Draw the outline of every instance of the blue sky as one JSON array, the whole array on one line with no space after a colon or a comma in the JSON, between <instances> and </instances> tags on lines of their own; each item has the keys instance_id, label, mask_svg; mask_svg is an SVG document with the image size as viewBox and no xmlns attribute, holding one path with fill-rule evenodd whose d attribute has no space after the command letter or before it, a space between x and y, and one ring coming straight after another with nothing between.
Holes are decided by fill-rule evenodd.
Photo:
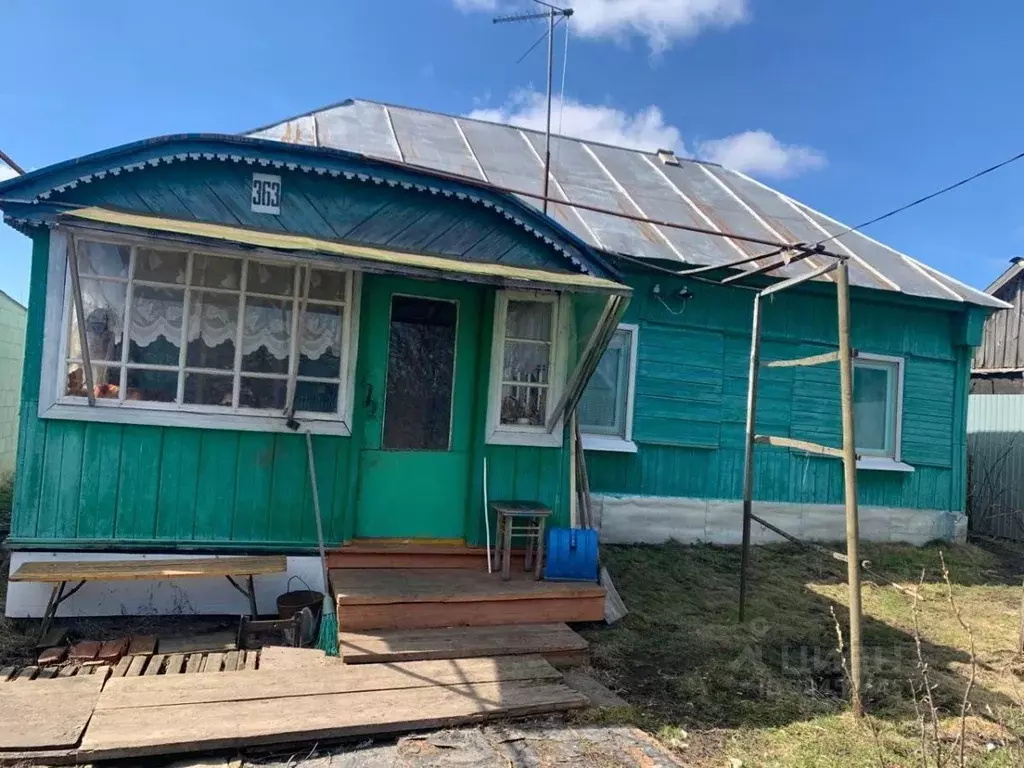
<instances>
[{"instance_id":1,"label":"blue sky","mask_svg":"<svg viewBox=\"0 0 1024 768\"><path fill-rule=\"evenodd\" d=\"M855 224L1024 149L1018 34L1024 19L1024 5L1004 0L971 5L960 0L835 2L819 0L575 0L562 124L564 132L654 149L663 144L733 165L848 224ZM460 114L475 112L529 124L536 119L545 63L540 47L520 65L514 62L543 30L531 24L494 26L489 16L527 0L313 0L292 4L257 0L241 3L189 0L167 3L5 0L0 14L5 70L0 86L0 147L28 170L147 136L179 132L240 132L346 98L359 97ZM1024 161L865 232L971 284L984 288L1014 255L1024 254ZM28 297L29 240L0 225L0 288L23 301Z\"/></svg>"}]
</instances>

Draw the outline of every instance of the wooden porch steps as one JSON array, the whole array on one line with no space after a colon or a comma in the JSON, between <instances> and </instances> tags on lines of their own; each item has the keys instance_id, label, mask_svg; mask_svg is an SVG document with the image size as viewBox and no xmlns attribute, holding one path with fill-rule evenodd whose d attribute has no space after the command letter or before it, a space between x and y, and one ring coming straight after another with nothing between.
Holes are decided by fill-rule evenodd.
<instances>
[{"instance_id":1,"label":"wooden porch steps","mask_svg":"<svg viewBox=\"0 0 1024 768\"><path fill-rule=\"evenodd\" d=\"M596 583L536 581L521 572L509 581L503 581L495 574L465 569L334 569L329 573L336 598L339 632L361 632L369 630L405 630L449 627L513 625L600 621L604 618L605 589Z\"/></svg>"},{"instance_id":2,"label":"wooden porch steps","mask_svg":"<svg viewBox=\"0 0 1024 768\"><path fill-rule=\"evenodd\" d=\"M589 657L587 641L563 623L408 630L380 630L364 632L339 632L339 646L340 654L345 664L363 664L452 659L506 655L504 656L539 654L556 667L576 666L586 663Z\"/></svg>"},{"instance_id":3,"label":"wooden porch steps","mask_svg":"<svg viewBox=\"0 0 1024 768\"><path fill-rule=\"evenodd\" d=\"M351 543L327 553L328 569L369 569L373 568L402 569L416 568L459 569L487 571L486 547L467 546L461 543L438 543L413 540L366 540ZM521 568L523 556L522 550L513 550L513 562Z\"/></svg>"}]
</instances>

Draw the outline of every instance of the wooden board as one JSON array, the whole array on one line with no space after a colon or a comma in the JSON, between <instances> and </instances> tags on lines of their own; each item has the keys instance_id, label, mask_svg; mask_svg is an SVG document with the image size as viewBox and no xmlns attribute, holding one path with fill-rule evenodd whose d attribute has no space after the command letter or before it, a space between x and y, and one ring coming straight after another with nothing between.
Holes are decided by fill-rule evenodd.
<instances>
[{"instance_id":1,"label":"wooden board","mask_svg":"<svg viewBox=\"0 0 1024 768\"><path fill-rule=\"evenodd\" d=\"M308 668L317 668L325 666L336 666L342 663L338 657L328 657L323 651L313 648L299 648L280 646L267 646L260 650L259 670L270 670ZM251 656L256 652L249 651Z\"/></svg>"},{"instance_id":2,"label":"wooden board","mask_svg":"<svg viewBox=\"0 0 1024 768\"><path fill-rule=\"evenodd\" d=\"M254 745L330 739L403 732L416 729L441 728L499 717L526 716L586 706L587 698L558 682L512 681L395 690L302 696L239 701L223 701L185 706L158 706L97 710L83 738L78 757L82 761L212 750ZM212 676L208 679L245 680L246 686L260 680L261 674ZM177 680L179 675L149 680Z\"/></svg>"},{"instance_id":3,"label":"wooden board","mask_svg":"<svg viewBox=\"0 0 1024 768\"><path fill-rule=\"evenodd\" d=\"M564 624L547 624L378 631L365 633L343 632L339 634L339 650L345 664L358 664L436 659L451 659L501 655L562 653L574 651L587 652L588 642Z\"/></svg>"},{"instance_id":4,"label":"wooden board","mask_svg":"<svg viewBox=\"0 0 1024 768\"><path fill-rule=\"evenodd\" d=\"M337 569L330 572L330 577L339 606L425 602L441 603L487 601L508 601L526 599L566 599L596 597L604 598L604 589L595 583L535 581L524 574L505 582L496 574L480 573L470 570L404 569Z\"/></svg>"},{"instance_id":5,"label":"wooden board","mask_svg":"<svg viewBox=\"0 0 1024 768\"><path fill-rule=\"evenodd\" d=\"M97 711L214 703L228 701L244 701L329 695L509 681L559 682L563 676L540 657L525 656L435 661L408 662L385 665L348 666L340 664L330 667L263 670L253 675L180 675L111 679L97 705Z\"/></svg>"},{"instance_id":6,"label":"wooden board","mask_svg":"<svg viewBox=\"0 0 1024 768\"><path fill-rule=\"evenodd\" d=\"M195 558L183 559L112 561L40 561L23 563L10 577L10 581L28 581L53 583L98 580L110 581L121 580L149 580L187 578L201 578L278 573L286 571L286 558L282 556L262 556L256 557Z\"/></svg>"},{"instance_id":7,"label":"wooden board","mask_svg":"<svg viewBox=\"0 0 1024 768\"><path fill-rule=\"evenodd\" d=\"M604 617L604 592L596 597L584 598L495 600L468 602L428 602L352 605L338 606L338 628L343 631L360 631L382 629L404 629L548 623L557 622L579 622L602 621Z\"/></svg>"},{"instance_id":8,"label":"wooden board","mask_svg":"<svg viewBox=\"0 0 1024 768\"><path fill-rule=\"evenodd\" d=\"M237 632L230 630L225 630L196 635L159 637L159 648L161 652L171 654L184 654L200 652L229 651L237 649Z\"/></svg>"},{"instance_id":9,"label":"wooden board","mask_svg":"<svg viewBox=\"0 0 1024 768\"><path fill-rule=\"evenodd\" d=\"M70 747L76 744L90 719L106 678L106 673L89 676L61 677L36 681L28 685L5 685L0 694L0 749L36 749Z\"/></svg>"}]
</instances>

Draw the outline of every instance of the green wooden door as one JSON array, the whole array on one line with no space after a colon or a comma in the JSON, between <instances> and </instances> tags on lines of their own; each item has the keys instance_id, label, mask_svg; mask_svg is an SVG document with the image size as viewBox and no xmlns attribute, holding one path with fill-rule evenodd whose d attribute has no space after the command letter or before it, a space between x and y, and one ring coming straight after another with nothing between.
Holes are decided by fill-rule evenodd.
<instances>
[{"instance_id":1,"label":"green wooden door","mask_svg":"<svg viewBox=\"0 0 1024 768\"><path fill-rule=\"evenodd\" d=\"M362 373L356 393L356 407L363 409L363 431L355 535L361 538L407 538L464 539L467 497L470 486L472 421L475 407L481 288L455 283L418 281L400 278L367 276L362 296Z\"/></svg>"}]
</instances>

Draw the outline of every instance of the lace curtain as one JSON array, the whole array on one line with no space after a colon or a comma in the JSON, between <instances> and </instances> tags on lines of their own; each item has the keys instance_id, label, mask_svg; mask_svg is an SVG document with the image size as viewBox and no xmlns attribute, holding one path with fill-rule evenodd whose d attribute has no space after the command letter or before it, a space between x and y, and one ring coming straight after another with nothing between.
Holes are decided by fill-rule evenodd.
<instances>
[{"instance_id":1,"label":"lace curtain","mask_svg":"<svg viewBox=\"0 0 1024 768\"><path fill-rule=\"evenodd\" d=\"M184 307L184 291L138 287L132 303L130 330L130 340L140 347L147 347L162 337L176 346L180 345ZM248 355L264 347L277 359L286 359L289 353L291 330L291 300L269 304L247 304L244 314L242 353ZM100 338L122 338L125 297L125 284L83 280L83 302L91 351L101 345ZM202 340L207 347L214 347L237 338L237 303L232 295L230 304L220 300L224 295L207 294L197 291L191 295L187 341ZM317 360L330 350L336 355L340 352L342 323L340 308L310 305L304 314L299 336L299 350L309 360ZM77 333L72 335L69 347L70 357L81 357Z\"/></svg>"}]
</instances>

